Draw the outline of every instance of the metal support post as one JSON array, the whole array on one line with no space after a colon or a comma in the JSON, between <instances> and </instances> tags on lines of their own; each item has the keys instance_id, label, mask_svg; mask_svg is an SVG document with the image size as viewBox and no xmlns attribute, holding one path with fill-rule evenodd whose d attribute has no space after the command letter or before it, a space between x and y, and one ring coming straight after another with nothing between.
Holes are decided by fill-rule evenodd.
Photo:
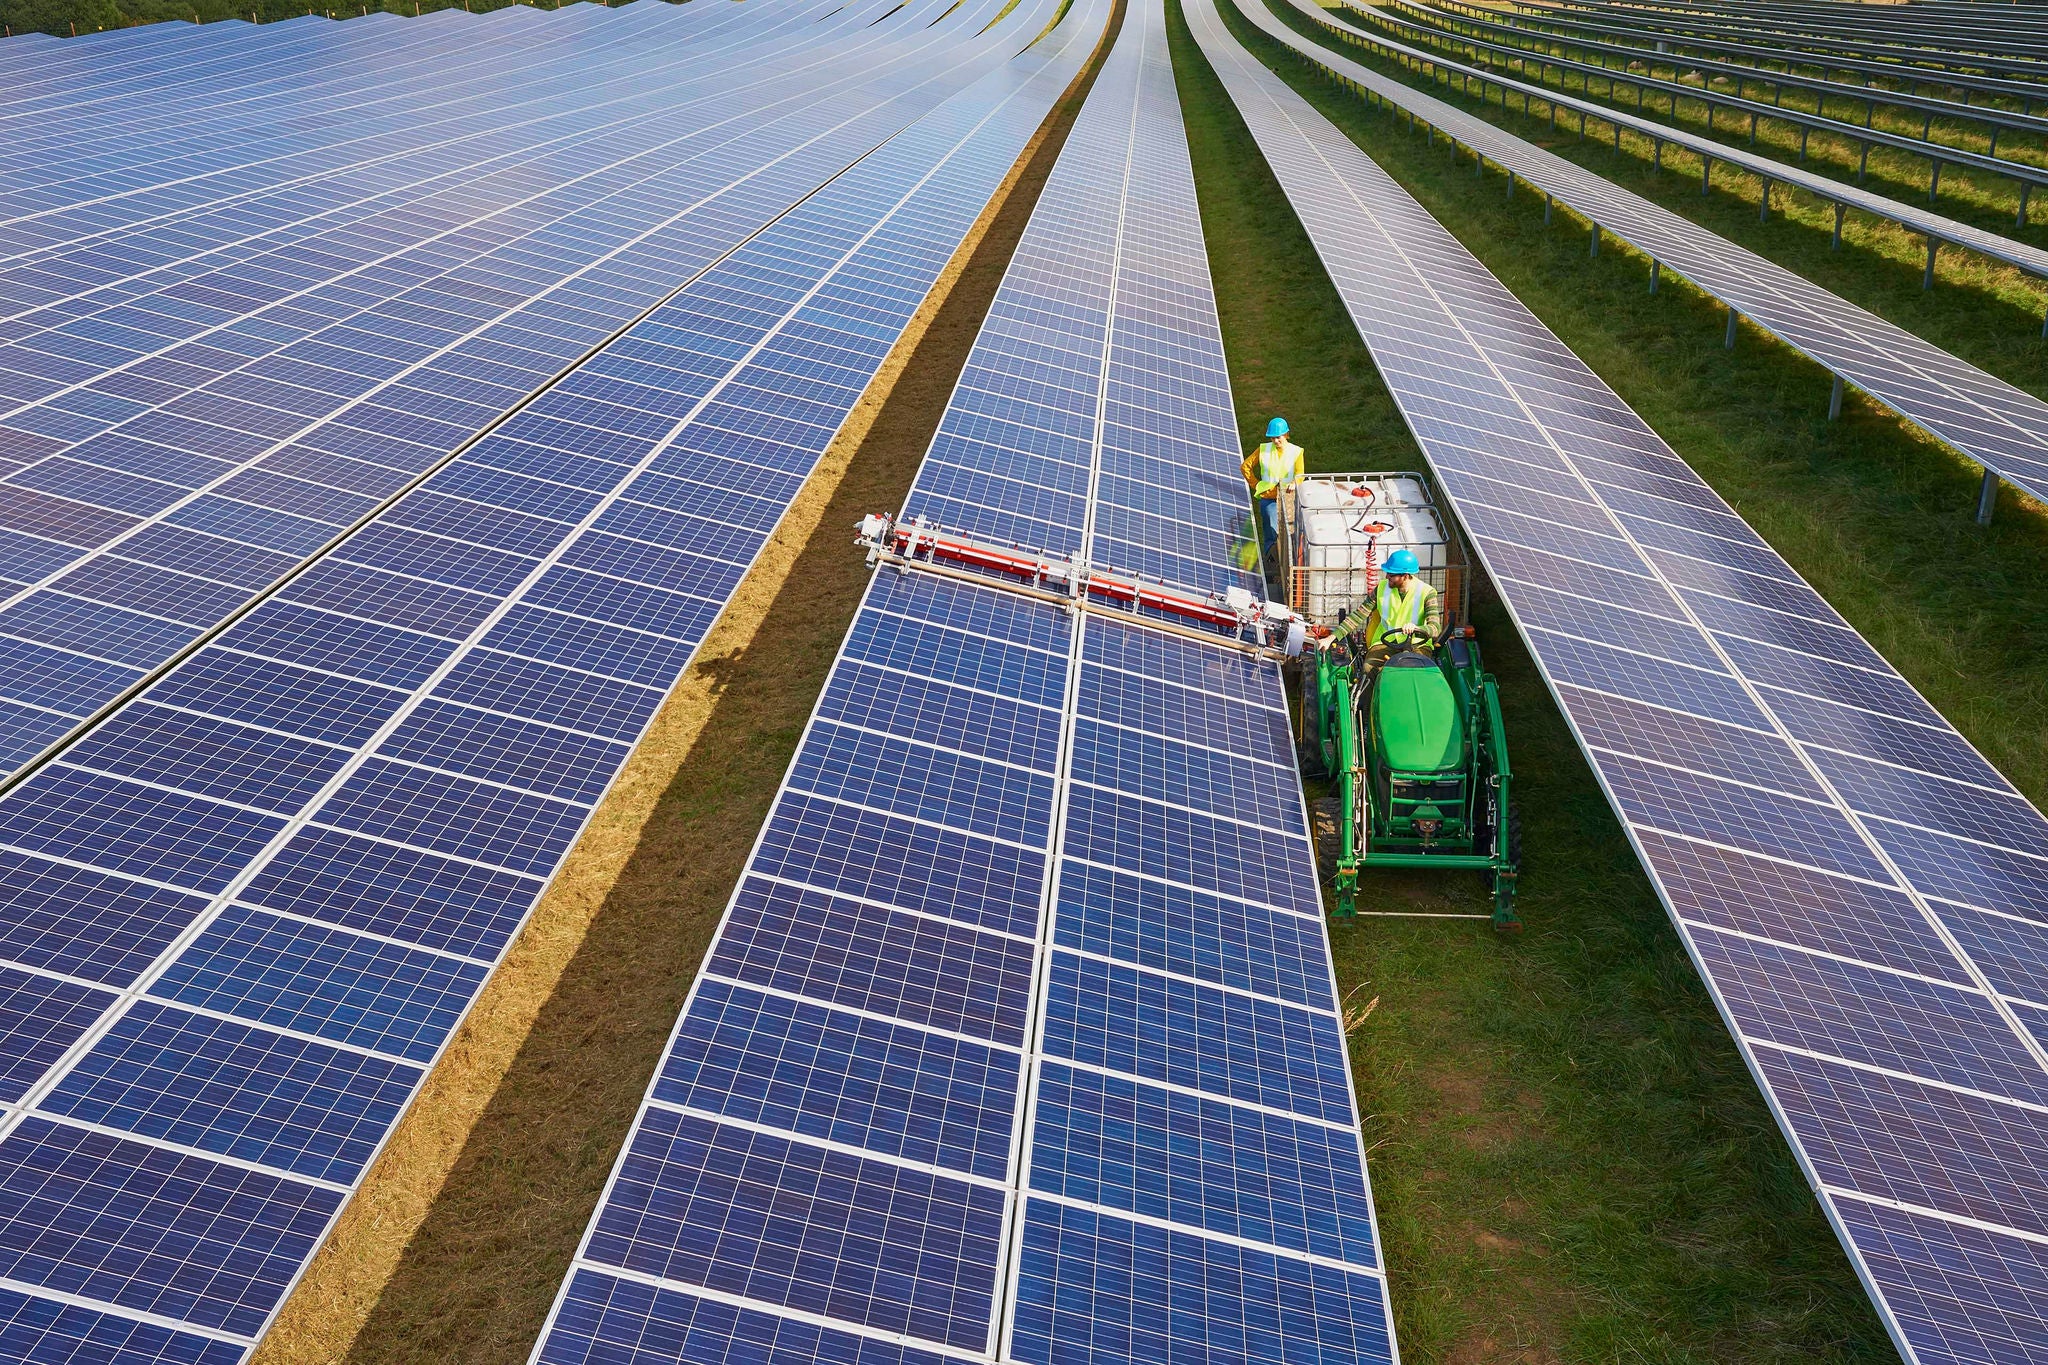
<instances>
[{"instance_id":1,"label":"metal support post","mask_svg":"<svg viewBox=\"0 0 2048 1365\"><path fill-rule=\"evenodd\" d=\"M1726 328L1724 338L1724 349L1733 350L1736 342L1738 315L1737 311L1731 306L1728 310Z\"/></svg>"},{"instance_id":2,"label":"metal support post","mask_svg":"<svg viewBox=\"0 0 2048 1365\"><path fill-rule=\"evenodd\" d=\"M2027 226L2027 219L2028 203L2031 187L2030 183L2022 182L2020 189L2020 198L2018 212L2016 218L2016 227L2023 229Z\"/></svg>"},{"instance_id":3,"label":"metal support post","mask_svg":"<svg viewBox=\"0 0 2048 1365\"><path fill-rule=\"evenodd\" d=\"M1845 383L1841 375L1836 375L1833 380L1828 410L1828 421L1838 420L1840 416L1845 392Z\"/></svg>"},{"instance_id":4,"label":"metal support post","mask_svg":"<svg viewBox=\"0 0 2048 1365\"><path fill-rule=\"evenodd\" d=\"M1937 240L1930 237L1927 243L1927 252L1925 268L1923 276L1923 291L1929 291L1933 288L1936 260L1939 244Z\"/></svg>"},{"instance_id":5,"label":"metal support post","mask_svg":"<svg viewBox=\"0 0 2048 1365\"><path fill-rule=\"evenodd\" d=\"M1550 194L1546 192L1544 202L1544 225L1548 226L1552 223L1553 211L1553 200Z\"/></svg>"},{"instance_id":6,"label":"metal support post","mask_svg":"<svg viewBox=\"0 0 2048 1365\"><path fill-rule=\"evenodd\" d=\"M1811 129L1802 124L1798 159L1802 162L1806 159L1808 139Z\"/></svg>"},{"instance_id":7,"label":"metal support post","mask_svg":"<svg viewBox=\"0 0 2048 1365\"><path fill-rule=\"evenodd\" d=\"M1653 139L1653 173L1661 173L1662 139Z\"/></svg>"},{"instance_id":8,"label":"metal support post","mask_svg":"<svg viewBox=\"0 0 2048 1365\"><path fill-rule=\"evenodd\" d=\"M1759 223L1767 223L1769 218L1771 195L1773 182L1766 177L1762 182L1759 217Z\"/></svg>"},{"instance_id":9,"label":"metal support post","mask_svg":"<svg viewBox=\"0 0 2048 1365\"><path fill-rule=\"evenodd\" d=\"M1703 198L1708 195L1710 188L1710 178L1713 161L1711 157L1703 157L1702 186L1701 194Z\"/></svg>"},{"instance_id":10,"label":"metal support post","mask_svg":"<svg viewBox=\"0 0 2048 1365\"><path fill-rule=\"evenodd\" d=\"M1589 256L1593 258L1598 258L1601 238L1601 228L1595 223L1591 225Z\"/></svg>"},{"instance_id":11,"label":"metal support post","mask_svg":"<svg viewBox=\"0 0 2048 1365\"><path fill-rule=\"evenodd\" d=\"M1998 478L1994 471L1987 466L1984 470L1976 512L1975 519L1978 525L1989 525L1992 520L1996 505L1998 491Z\"/></svg>"},{"instance_id":12,"label":"metal support post","mask_svg":"<svg viewBox=\"0 0 2048 1365\"><path fill-rule=\"evenodd\" d=\"M1651 263L1649 282L1649 293L1654 296L1658 293L1661 269L1661 263L1654 259Z\"/></svg>"},{"instance_id":13,"label":"metal support post","mask_svg":"<svg viewBox=\"0 0 2048 1365\"><path fill-rule=\"evenodd\" d=\"M1930 202L1934 202L1938 195L1938 188L1942 163L1936 159L1931 164L1929 198Z\"/></svg>"},{"instance_id":14,"label":"metal support post","mask_svg":"<svg viewBox=\"0 0 2048 1365\"><path fill-rule=\"evenodd\" d=\"M1860 185L1864 183L1867 170L1867 165L1871 144L1864 142L1862 146L1856 183Z\"/></svg>"},{"instance_id":15,"label":"metal support post","mask_svg":"<svg viewBox=\"0 0 2048 1365\"><path fill-rule=\"evenodd\" d=\"M1834 224L1831 245L1831 251L1839 251L1841 247L1846 205L1838 203L1834 207Z\"/></svg>"}]
</instances>

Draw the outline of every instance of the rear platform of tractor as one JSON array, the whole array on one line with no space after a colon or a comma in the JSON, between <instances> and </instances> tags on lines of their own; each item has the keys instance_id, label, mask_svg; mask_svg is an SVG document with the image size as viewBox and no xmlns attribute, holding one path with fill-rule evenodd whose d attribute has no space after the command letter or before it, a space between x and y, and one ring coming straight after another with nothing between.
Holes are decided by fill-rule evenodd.
<instances>
[{"instance_id":1,"label":"rear platform of tractor","mask_svg":"<svg viewBox=\"0 0 2048 1365\"><path fill-rule=\"evenodd\" d=\"M1313 476L1281 493L1280 585L1286 604L1315 628L1334 628L1353 607L1369 607L1379 586L1380 565L1396 550L1411 551L1444 605L1442 638L1396 637L1382 667L1367 668L1363 636L1307 654L1302 661L1300 750L1305 771L1334 785L1335 823L1325 865L1337 915L1355 915L1360 868L1375 866L1479 871L1490 879L1496 929L1520 930L1514 904L1520 857L1520 829L1496 681L1486 670L1469 614L1469 562L1454 526L1440 510L1429 478L1417 472Z\"/></svg>"}]
</instances>

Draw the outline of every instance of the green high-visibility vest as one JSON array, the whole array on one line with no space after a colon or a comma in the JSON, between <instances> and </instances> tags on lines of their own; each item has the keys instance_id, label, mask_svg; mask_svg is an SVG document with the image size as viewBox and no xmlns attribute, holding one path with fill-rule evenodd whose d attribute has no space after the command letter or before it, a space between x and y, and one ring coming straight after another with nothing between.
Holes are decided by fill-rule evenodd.
<instances>
[{"instance_id":1,"label":"green high-visibility vest","mask_svg":"<svg viewBox=\"0 0 2048 1365\"><path fill-rule=\"evenodd\" d=\"M1265 499L1274 497L1279 486L1296 482L1304 477L1301 448L1283 439L1276 441L1266 441L1256 449L1257 479L1253 490L1255 499Z\"/></svg>"},{"instance_id":2,"label":"green high-visibility vest","mask_svg":"<svg viewBox=\"0 0 2048 1365\"><path fill-rule=\"evenodd\" d=\"M1378 644L1389 634L1415 630L1423 624L1435 589L1419 576L1411 577L1407 593L1396 592L1388 580L1383 578L1378 585L1374 610L1381 624L1368 640L1368 644Z\"/></svg>"}]
</instances>

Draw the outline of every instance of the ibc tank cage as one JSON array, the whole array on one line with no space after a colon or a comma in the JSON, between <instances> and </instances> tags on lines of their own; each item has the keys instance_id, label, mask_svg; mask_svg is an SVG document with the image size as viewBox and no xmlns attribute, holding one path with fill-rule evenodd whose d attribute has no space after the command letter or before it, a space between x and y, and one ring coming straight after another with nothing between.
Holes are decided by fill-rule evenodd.
<instances>
[{"instance_id":1,"label":"ibc tank cage","mask_svg":"<svg viewBox=\"0 0 2048 1365\"><path fill-rule=\"evenodd\" d=\"M1350 608L1368 601L1378 585L1379 566L1395 549L1409 549L1419 561L1420 575L1436 589L1445 605L1447 629L1469 620L1470 562L1454 522L1442 506L1431 477L1417 470L1376 473L1313 474L1280 496L1282 587L1289 605L1313 623L1334 626Z\"/></svg>"}]
</instances>

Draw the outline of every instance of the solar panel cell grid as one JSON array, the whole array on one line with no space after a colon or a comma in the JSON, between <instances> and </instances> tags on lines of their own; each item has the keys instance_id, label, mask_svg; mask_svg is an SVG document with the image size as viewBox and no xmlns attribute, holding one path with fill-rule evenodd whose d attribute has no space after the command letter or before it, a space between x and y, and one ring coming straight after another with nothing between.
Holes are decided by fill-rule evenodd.
<instances>
[{"instance_id":1,"label":"solar panel cell grid","mask_svg":"<svg viewBox=\"0 0 2048 1365\"><path fill-rule=\"evenodd\" d=\"M652 1093L748 1046L716 1074L743 1119L760 1111L767 1067L784 1045L752 1027L720 1046L725 1004L737 990L891 1028L993 1047L1007 1088L984 1091L987 1174L1025 1183L1024 1204L1098 1198L1107 1240L1153 1237L1157 1209L1187 1232L1180 1255L1236 1265L1238 1284L1213 1279L1217 1341L1248 1320L1263 1331L1270 1295L1329 1250L1376 1271L1363 1169L1277 674L1223 651L1061 613L997 590L884 571L872 582ZM1202 553L1190 576L1217 583L1250 581L1228 565L1244 532L1227 387L1158 10L1134 8L1034 212L909 499L908 511L1040 547L1080 549L1098 517L1102 470L1120 460L1134 501L1178 490L1211 535L1134 516L1120 555ZM657 1294L608 1274L629 1252L605 1235L618 1192L602 1208L537 1359L597 1359L606 1326L616 1342L656 1327ZM953 1343L1027 1360L1049 1339L1037 1320L1036 1212L1001 1228L1012 1277L1002 1340ZM773 1129L819 1139L842 1094L805 1051ZM1330 1312L1379 1315L1354 1341L1387 1355L1384 1298L1372 1275L1330 1281ZM979 849L973 814L1012 795L987 828L1016 845L1003 878L963 876L952 852ZM1003 768L967 764L989 745L975 708L1023 718ZM897 1144L857 1107L845 1131L871 1161ZM1210 1325L1197 1314L1173 1325L1153 1356L1206 1345ZM796 1304L782 1284L719 1283L757 1307ZM1119 1308L1105 1298L1086 1332L1091 1352L1108 1351ZM1305 914L1235 899L1254 893L1306 900ZM897 1330L870 1302L845 1307L856 1323ZM1018 1123L1043 1159L1009 1155L1008 1132ZM1143 1112L1171 1132L1134 1137L1125 1116ZM1289 1327L1339 1336L1310 1306ZM951 832L923 845L909 810ZM672 1288L712 1283L713 1269L687 1267ZM1173 1166L1158 1148L1190 1142L1198 1157ZM673 1327L650 1359L692 1348ZM1017 1110L1027 1046L1033 1106ZM698 1088L691 1107L733 1116ZM630 1148L618 1182L641 1179ZM690 1246L690 1238L663 1228L661 1246ZM928 1325L912 1334L937 1345L949 1339ZM1064 847L1056 891L1045 866ZM1100 865L1076 851L1093 836Z\"/></svg>"},{"instance_id":2,"label":"solar panel cell grid","mask_svg":"<svg viewBox=\"0 0 2048 1365\"><path fill-rule=\"evenodd\" d=\"M159 1203L122 1210L95 1238L134 1241L217 1186L252 1206L248 1221L216 1220L212 1243L164 1242L135 1279L92 1278L87 1242L35 1242L30 1229L62 1204L19 1205L14 1226L42 1258L8 1274L108 1304L193 1321L246 1341L257 1333L470 1001L628 749L643 724L774 518L743 518L708 558L595 529L603 509L623 504L648 472L660 497L694 486L715 506L729 499L720 477L766 484L742 459L763 453L760 440L705 432L712 395L744 389L756 405L818 390L800 366L750 367L799 321L792 354L834 349L856 375L873 371L1065 80L1055 68L1025 82L1001 74L964 92L732 259L734 280L786 267L810 280L793 310L778 304L740 343L712 338L702 349L722 366L668 374L696 426L625 411L608 432L584 422L614 420L591 407L547 430L548 471L536 479L507 451L453 495L421 490L467 518L443 529L519 541L494 561L496 596L376 567L391 538L352 566L406 587L327 595L318 576L207 647L83 749L1 800L25 841L109 860L134 909L40 926L89 940L60 945L76 961L117 963L129 994L43 1078L4 1140L1 1161L102 1136ZM945 80L957 86L1008 58L1007 28L971 37L986 15L970 15ZM814 407L800 446L775 447L791 493L833 432ZM199 1296L145 1302L144 1286L182 1280L226 1284L215 1261L238 1268L230 1306ZM46 857L22 861L23 907L82 874ZM220 746L214 762L186 763L188 731ZM136 875L203 888L200 899L154 891ZM910 1054L897 1046L880 1076L894 1088ZM166 1186L150 1171L174 1156L184 1184ZM666 325L667 347L693 340L689 328ZM407 567L441 572L411 544ZM661 537L703 551L687 527ZM582 455L586 437L623 459ZM555 477L577 463L600 480ZM949 1144L961 1141L957 1118L939 1127ZM1004 951L981 955L1000 978ZM567 545L594 550L571 566ZM961 1022L992 1027L992 1011Z\"/></svg>"},{"instance_id":3,"label":"solar panel cell grid","mask_svg":"<svg viewBox=\"0 0 2048 1365\"><path fill-rule=\"evenodd\" d=\"M1005 1202L1001 1185L967 1181L683 1114L655 1106L644 1112L585 1249L592 1259L651 1275L972 1350L987 1338Z\"/></svg>"},{"instance_id":4,"label":"solar panel cell grid","mask_svg":"<svg viewBox=\"0 0 2048 1365\"><path fill-rule=\"evenodd\" d=\"M619 241L595 241L603 251L639 250L655 268L628 289L596 284L590 308L575 311L594 325L557 326L532 316L537 303L519 315L529 328L538 323L561 339L537 343L550 359L526 365L521 380L486 403L470 404L405 386L416 375L428 375L427 386L446 383L417 368L475 333L514 306L528 301L537 285L518 293L502 291L503 301L474 319L455 320L455 329L421 327L420 319L434 315L417 300L406 303L386 331L417 336L421 343L401 350L382 378L404 382L388 396L389 410L360 402L361 385L351 385L336 434L354 454L370 457L397 478L376 492L385 496L502 413L507 406L658 297L680 277L713 261L721 250L859 153L916 109L899 98L918 83L901 77L878 84L883 98L897 98L895 111L885 104L868 113L874 86L838 94L828 82L808 96L828 103L805 111L825 126L791 156L774 157L791 136L788 109L764 107L759 117L738 114L740 141L704 149L709 161L681 167L686 179L665 200L653 199L606 230ZM121 554L125 566L137 552L133 542L159 526L117 515L120 511L164 518L164 524L203 534L203 540L185 540L179 566L217 580L224 570L213 562L217 553L238 559L245 544L281 552L270 577L332 539L353 519L375 508L375 497L321 487L332 461L309 460L303 447L334 444L315 427L334 411L340 395L320 399L313 390L296 389L306 400L290 400L273 379L237 373L219 382L286 405L277 423L241 399L196 392L168 408L125 417L118 440L124 447L155 453L163 442L232 458L200 460L185 476L190 486L136 478L92 463L56 459L54 445L38 450L41 460L20 476L33 491L0 507L22 529ZM119 613L56 592L54 583L0 615L0 631L12 622L23 639L48 639L53 611L65 617L59 644L94 657L74 662L64 656L23 661L23 672L44 679L31 698L17 685L16 694L41 710L25 715L18 727L17 761L35 753L71 727L65 723L104 703L193 638L189 626ZM417 498L400 524L446 532L515 552L530 552L548 537L521 513L565 509L574 494L500 474L484 500L507 510L487 513L473 505L481 471L451 471L444 500ZM643 435L664 424L664 416L559 396L543 400L539 411ZM756 179L738 198L750 200L751 213L696 212L734 180ZM346 356L377 340L353 327L322 355L355 366ZM276 453L293 459L291 477L241 466ZM729 81L741 68L723 67L720 94L694 96L730 105L738 97ZM88 669L62 692L50 690L59 673L46 662ZM30 586L62 570L63 564L12 571ZM878 47L876 57L906 61L917 50L915 44ZM285 364L278 377L302 373L288 354L281 352L273 363ZM213 362L215 368L241 366L244 359L221 351ZM134 356L108 354L95 364L135 365ZM73 571L66 592L77 593L92 576ZM573 266L585 257L554 251L548 255ZM849 72L858 64L851 53L837 57ZM265 341L254 352L268 357L278 346ZM150 472L163 475L163 459L149 459ZM120 460L94 447L93 460ZM278 444L288 436L300 444L296 451ZM367 307L377 299L367 294L353 301ZM100 510L76 501L80 497L106 505ZM746 285L758 296L763 286L757 278ZM52 501L47 492L69 494L68 501ZM220 581L204 585L225 598ZM637 124L651 128L664 120L642 120ZM431 423L410 414L438 414ZM873 69L862 69L861 77L875 80ZM138 435L156 444L136 447ZM770 400L788 407L793 396ZM947 40L927 34L925 45ZM808 466L798 454L792 470ZM204 383L204 369L189 378ZM679 146L678 156L698 150ZM378 308L401 309L388 300Z\"/></svg>"},{"instance_id":5,"label":"solar panel cell grid","mask_svg":"<svg viewBox=\"0 0 2048 1365\"><path fill-rule=\"evenodd\" d=\"M2025 1271L2037 1222L2032 1193L1986 1162L1987 1143L2010 1153L2037 1147L2048 1069L2037 1028L2039 922L2045 909L2042 818L1695 477L1616 399L1595 425L1567 416L1584 404L1549 399L1554 383L1585 393L1585 369L1405 194L1276 78L1232 47L1207 5L1192 6L1189 20L1276 170L1404 411L1433 371L1399 347L1408 329L1425 319L1472 387L1512 398L1514 441L1496 453L1484 413L1440 462L1442 420L1414 428L1570 719L1808 1172L1911 1359L2028 1359L2048 1298ZM1497 509L1501 487L1555 488L1560 474L1578 485L1576 500L1608 520L1605 536L1574 538L1616 573L1590 575ZM1582 596L1607 585L1643 611L1612 611L1598 634L1559 618L1544 598Z\"/></svg>"}]
</instances>

